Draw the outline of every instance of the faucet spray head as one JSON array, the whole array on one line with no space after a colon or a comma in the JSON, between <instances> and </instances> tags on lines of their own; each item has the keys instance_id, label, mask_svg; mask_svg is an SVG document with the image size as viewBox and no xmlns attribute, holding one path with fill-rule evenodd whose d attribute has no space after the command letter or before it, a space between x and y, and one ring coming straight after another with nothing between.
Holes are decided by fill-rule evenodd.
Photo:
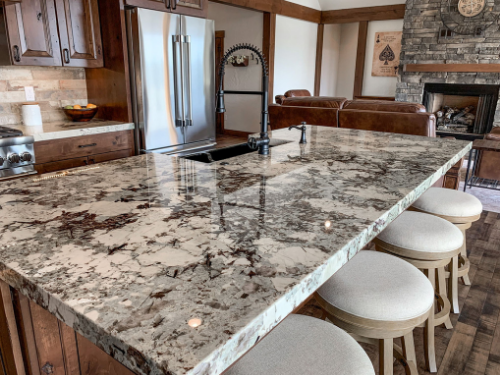
<instances>
[{"instance_id":1,"label":"faucet spray head","mask_svg":"<svg viewBox=\"0 0 500 375\"><path fill-rule=\"evenodd\" d=\"M221 90L219 90L217 94L217 102L216 113L224 113L226 112L224 98L224 92Z\"/></svg>"}]
</instances>

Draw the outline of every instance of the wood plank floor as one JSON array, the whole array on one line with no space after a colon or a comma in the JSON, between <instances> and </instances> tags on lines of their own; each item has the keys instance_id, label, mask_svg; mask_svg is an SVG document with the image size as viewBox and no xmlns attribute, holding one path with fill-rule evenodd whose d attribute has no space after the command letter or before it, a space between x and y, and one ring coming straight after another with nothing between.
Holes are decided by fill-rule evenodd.
<instances>
[{"instance_id":1,"label":"wood plank floor","mask_svg":"<svg viewBox=\"0 0 500 375\"><path fill-rule=\"evenodd\" d=\"M438 375L500 375L500 213L485 212L479 221L473 224L472 228L467 232L467 244L470 256L471 266L470 277L472 282L472 286L459 285L461 311L460 315L452 314L453 330L447 330L443 327L436 327L436 346L438 370ZM415 332L415 343L417 351L419 374L429 374L424 368L423 339L423 329L417 328ZM319 307L313 302L309 302L299 313L320 317ZM378 356L377 349L363 344L373 362L376 370L378 367ZM395 364L394 375L401 375L405 374L403 367Z\"/></svg>"}]
</instances>

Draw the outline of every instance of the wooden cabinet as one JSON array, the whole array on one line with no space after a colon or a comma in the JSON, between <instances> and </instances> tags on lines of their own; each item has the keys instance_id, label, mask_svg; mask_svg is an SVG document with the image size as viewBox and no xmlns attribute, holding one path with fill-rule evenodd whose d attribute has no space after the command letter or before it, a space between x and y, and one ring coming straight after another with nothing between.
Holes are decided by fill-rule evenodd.
<instances>
[{"instance_id":1,"label":"wooden cabinet","mask_svg":"<svg viewBox=\"0 0 500 375\"><path fill-rule=\"evenodd\" d=\"M21 3L6 5L5 10L6 25L8 30L8 35L11 58L12 63L16 65L27 65L58 66L62 65L60 45L57 24L55 5L54 0L23 0Z\"/></svg>"},{"instance_id":2,"label":"wooden cabinet","mask_svg":"<svg viewBox=\"0 0 500 375\"><path fill-rule=\"evenodd\" d=\"M58 375L135 375L131 371L65 324L60 321L53 315L8 286L0 280L0 334L0 338L5 338L6 345L1 345L5 341L0 340L0 374L4 375L2 364L6 363L10 366L5 366L8 375L20 375L24 374L37 375L53 374ZM9 361L4 361L5 357Z\"/></svg>"},{"instance_id":3,"label":"wooden cabinet","mask_svg":"<svg viewBox=\"0 0 500 375\"><path fill-rule=\"evenodd\" d=\"M35 151L36 159L35 170L40 174L54 172L67 169L90 165L132 156L135 154L134 149L134 139L132 130L124 131L68 138L37 142L35 144Z\"/></svg>"},{"instance_id":4,"label":"wooden cabinet","mask_svg":"<svg viewBox=\"0 0 500 375\"><path fill-rule=\"evenodd\" d=\"M205 18L207 16L208 0L165 0L171 2L171 9L172 13L181 14L190 16L203 17Z\"/></svg>"},{"instance_id":5,"label":"wooden cabinet","mask_svg":"<svg viewBox=\"0 0 500 375\"><path fill-rule=\"evenodd\" d=\"M56 0L56 8L59 27L59 32L63 66L85 67L89 68L102 66L103 62L101 35L99 17L98 0Z\"/></svg>"},{"instance_id":6,"label":"wooden cabinet","mask_svg":"<svg viewBox=\"0 0 500 375\"><path fill-rule=\"evenodd\" d=\"M11 61L13 65L103 67L102 45L98 7L98 0L24 0L19 3L5 3L4 11L9 43Z\"/></svg>"}]
</instances>

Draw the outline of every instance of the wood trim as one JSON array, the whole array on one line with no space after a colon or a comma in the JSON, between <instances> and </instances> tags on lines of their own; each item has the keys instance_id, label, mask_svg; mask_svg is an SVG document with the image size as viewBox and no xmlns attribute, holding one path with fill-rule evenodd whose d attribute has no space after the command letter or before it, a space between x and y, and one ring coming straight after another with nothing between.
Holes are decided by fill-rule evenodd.
<instances>
[{"instance_id":1,"label":"wood trim","mask_svg":"<svg viewBox=\"0 0 500 375\"><path fill-rule=\"evenodd\" d=\"M2 358L6 368L7 374L12 375L26 375L22 351L16 319L10 288L8 284L0 280L0 347L2 350Z\"/></svg>"},{"instance_id":2,"label":"wood trim","mask_svg":"<svg viewBox=\"0 0 500 375\"><path fill-rule=\"evenodd\" d=\"M215 38L225 38L225 31L223 30L218 30L220 31L215 31Z\"/></svg>"},{"instance_id":3,"label":"wood trim","mask_svg":"<svg viewBox=\"0 0 500 375\"><path fill-rule=\"evenodd\" d=\"M269 99L268 101L271 105L274 101L274 80L275 58L275 47L276 25L276 13L269 13L267 12L263 14L264 19L263 26L264 24L263 37L263 52L267 59L269 71Z\"/></svg>"},{"instance_id":4,"label":"wood trim","mask_svg":"<svg viewBox=\"0 0 500 375\"><path fill-rule=\"evenodd\" d=\"M407 64L403 67L405 72L464 72L477 73L481 72L496 73L500 73L500 64Z\"/></svg>"},{"instance_id":5,"label":"wood trim","mask_svg":"<svg viewBox=\"0 0 500 375\"><path fill-rule=\"evenodd\" d=\"M406 4L400 4L396 5L382 6L357 8L341 10L323 11L321 17L321 23L327 24L344 23L367 21L382 20L403 19L405 14Z\"/></svg>"},{"instance_id":6,"label":"wood trim","mask_svg":"<svg viewBox=\"0 0 500 375\"><path fill-rule=\"evenodd\" d=\"M317 23L321 23L322 12L318 10L311 8L307 7L287 1L281 1L281 10L279 13L280 15L299 19L311 22Z\"/></svg>"},{"instance_id":7,"label":"wood trim","mask_svg":"<svg viewBox=\"0 0 500 375\"><path fill-rule=\"evenodd\" d=\"M324 24L318 24L317 38L316 55L315 76L314 95L319 97L320 93L321 84L322 62L323 45L324 37Z\"/></svg>"},{"instance_id":8,"label":"wood trim","mask_svg":"<svg viewBox=\"0 0 500 375\"><path fill-rule=\"evenodd\" d=\"M289 17L303 20L316 23L321 23L322 12L318 10L283 0L210 0L214 2L249 9L275 14L277 14Z\"/></svg>"},{"instance_id":9,"label":"wood trim","mask_svg":"<svg viewBox=\"0 0 500 375\"><path fill-rule=\"evenodd\" d=\"M229 135L242 137L246 137L251 134L252 134L252 132L236 131L237 130L224 129L224 135Z\"/></svg>"},{"instance_id":10,"label":"wood trim","mask_svg":"<svg viewBox=\"0 0 500 375\"><path fill-rule=\"evenodd\" d=\"M365 62L366 51L367 37L368 25L368 21L363 21L359 23L358 41L355 74L354 87L353 96L361 96L362 94L364 74Z\"/></svg>"}]
</instances>

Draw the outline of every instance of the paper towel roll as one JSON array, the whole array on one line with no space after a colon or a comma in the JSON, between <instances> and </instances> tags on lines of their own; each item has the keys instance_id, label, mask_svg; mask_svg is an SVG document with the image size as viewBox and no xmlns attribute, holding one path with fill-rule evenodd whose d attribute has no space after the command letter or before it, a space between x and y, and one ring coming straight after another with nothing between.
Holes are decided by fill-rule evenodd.
<instances>
[{"instance_id":1,"label":"paper towel roll","mask_svg":"<svg viewBox=\"0 0 500 375\"><path fill-rule=\"evenodd\" d=\"M22 116L24 125L29 126L41 126L42 124L42 119L40 107L38 103L32 102L34 103L23 103L22 108Z\"/></svg>"}]
</instances>

